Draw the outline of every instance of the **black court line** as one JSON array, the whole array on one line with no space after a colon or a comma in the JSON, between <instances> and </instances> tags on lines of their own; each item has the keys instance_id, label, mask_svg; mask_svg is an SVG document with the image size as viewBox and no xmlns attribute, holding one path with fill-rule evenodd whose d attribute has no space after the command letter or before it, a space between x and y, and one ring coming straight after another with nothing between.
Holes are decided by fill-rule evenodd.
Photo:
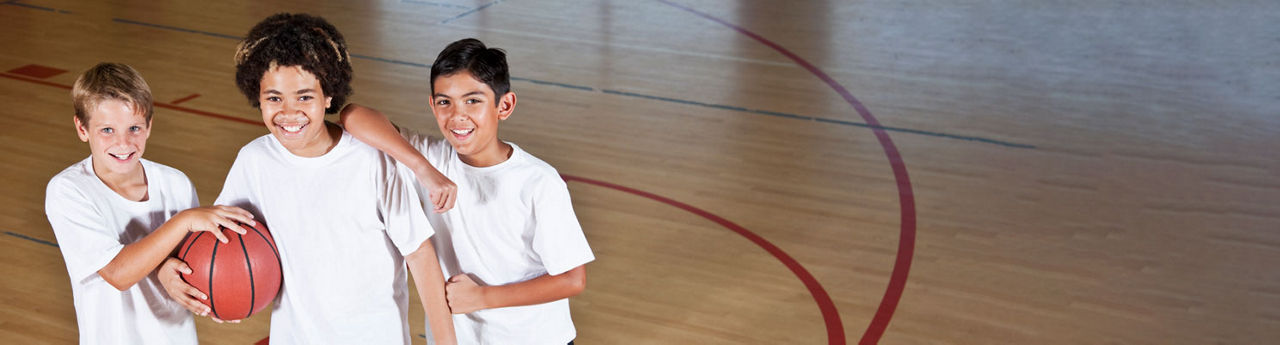
<instances>
[{"instance_id":1,"label":"black court line","mask_svg":"<svg viewBox=\"0 0 1280 345\"><path fill-rule=\"evenodd\" d=\"M440 24L447 24L450 22L467 16L485 9L494 5L500 3L505 0L497 0L480 6L476 8L469 10L454 17L441 21Z\"/></svg>"},{"instance_id":2,"label":"black court line","mask_svg":"<svg viewBox=\"0 0 1280 345\"><path fill-rule=\"evenodd\" d=\"M42 244L51 246L56 248L60 246L57 243L37 238L32 237L25 235L8 231L4 232L8 235L19 238Z\"/></svg>"}]
</instances>

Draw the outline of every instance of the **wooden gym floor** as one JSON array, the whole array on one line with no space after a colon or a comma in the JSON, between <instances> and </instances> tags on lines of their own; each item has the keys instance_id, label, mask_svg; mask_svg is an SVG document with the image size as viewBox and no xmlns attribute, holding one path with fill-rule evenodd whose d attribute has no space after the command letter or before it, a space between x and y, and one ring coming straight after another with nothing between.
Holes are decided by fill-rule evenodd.
<instances>
[{"instance_id":1,"label":"wooden gym floor","mask_svg":"<svg viewBox=\"0 0 1280 345\"><path fill-rule=\"evenodd\" d=\"M326 17L344 33L356 58L355 102L380 108L400 124L437 133L426 109L428 65L446 43L469 36L508 50L519 104L500 134L557 167L569 182L576 209L599 260L589 265L588 290L571 301L581 344L1258 344L1280 339L1280 26L1280 3L1257 1L986 1L467 0L215 2L17 0L0 2L0 156L4 189L0 204L0 344L74 343L77 337L68 278L43 210L44 185L56 172L88 155L73 133L68 87L82 70L100 61L125 62L140 70L154 89L157 111L146 157L187 172L206 204L214 199L239 147L267 131L233 85L232 53L238 36L272 12L306 12ZM267 336L267 316L236 325L197 324L203 344L249 344ZM422 330L421 311L413 312L414 335Z\"/></svg>"}]
</instances>

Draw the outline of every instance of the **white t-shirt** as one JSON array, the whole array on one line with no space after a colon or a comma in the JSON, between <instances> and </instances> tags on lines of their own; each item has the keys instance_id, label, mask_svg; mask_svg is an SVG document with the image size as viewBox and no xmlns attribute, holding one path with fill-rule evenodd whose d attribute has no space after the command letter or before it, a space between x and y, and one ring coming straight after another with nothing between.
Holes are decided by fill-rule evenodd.
<instances>
[{"instance_id":1,"label":"white t-shirt","mask_svg":"<svg viewBox=\"0 0 1280 345\"><path fill-rule=\"evenodd\" d=\"M494 166L479 168L464 164L447 141L402 129L402 134L429 162L458 186L455 207L442 214L428 211L428 218L438 233L432 240L440 256L443 273L447 276L470 273L483 285L494 286L522 282L544 275L558 275L595 259L573 210L566 184L553 167L511 143L513 151L509 159ZM568 298L543 304L482 310L463 315L453 315L459 344L565 344L577 337L570 315ZM431 209L428 192L419 191L424 209Z\"/></svg>"},{"instance_id":2,"label":"white t-shirt","mask_svg":"<svg viewBox=\"0 0 1280 345\"><path fill-rule=\"evenodd\" d=\"M94 174L91 157L70 166L52 178L47 186L45 208L69 273L81 344L197 344L197 337L192 315L178 303L170 299L160 283L154 271L125 291L118 291L98 274L126 245L137 241L149 234L178 212L199 205L196 192L188 178L181 171L144 159L140 160L146 177L148 200L139 202L128 200L113 191Z\"/></svg>"},{"instance_id":3,"label":"white t-shirt","mask_svg":"<svg viewBox=\"0 0 1280 345\"><path fill-rule=\"evenodd\" d=\"M283 282L281 292L271 315L270 340L274 344L410 344L407 316L408 297L406 271L402 255L411 254L434 233L419 204L409 169L401 168L388 156L357 140L344 131L337 145L325 155L310 158L293 155L270 134L259 138L241 148L216 203L241 207L253 213L273 234L282 263Z\"/></svg>"}]
</instances>

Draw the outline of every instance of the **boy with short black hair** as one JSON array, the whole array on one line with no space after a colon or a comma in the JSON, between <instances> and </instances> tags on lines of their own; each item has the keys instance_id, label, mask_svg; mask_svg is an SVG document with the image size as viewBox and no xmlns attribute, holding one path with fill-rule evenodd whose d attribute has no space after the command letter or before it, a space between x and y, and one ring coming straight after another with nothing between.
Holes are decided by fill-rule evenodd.
<instances>
[{"instance_id":1,"label":"boy with short black hair","mask_svg":"<svg viewBox=\"0 0 1280 345\"><path fill-rule=\"evenodd\" d=\"M353 105L343 110L342 120L351 134L386 152L410 167L432 166L457 184L457 201L452 211L428 217L439 232L434 238L445 273L449 275L446 293L460 344L571 344L577 334L571 319L568 299L585 289L585 264L595 259L572 208L566 184L554 168L514 144L498 139L498 124L513 114L517 96L511 91L505 53L474 39L464 39L446 46L431 67L431 109L444 139L431 138L403 129L398 130L377 111Z\"/></svg>"},{"instance_id":2,"label":"boy with short black hair","mask_svg":"<svg viewBox=\"0 0 1280 345\"><path fill-rule=\"evenodd\" d=\"M180 171L142 158L150 132L153 112L150 88L135 69L123 64L101 63L83 73L71 88L75 114L73 119L79 139L89 144L91 156L65 169L51 179L47 187L45 210L64 258L71 281L81 344L195 344L197 340L192 316L176 301L169 299L153 271L174 252L188 232L209 231L222 242L228 242L219 227L224 226L242 235L246 230L235 222L253 224L252 215L239 208L223 206L195 208L199 203L195 190L188 178Z\"/></svg>"}]
</instances>

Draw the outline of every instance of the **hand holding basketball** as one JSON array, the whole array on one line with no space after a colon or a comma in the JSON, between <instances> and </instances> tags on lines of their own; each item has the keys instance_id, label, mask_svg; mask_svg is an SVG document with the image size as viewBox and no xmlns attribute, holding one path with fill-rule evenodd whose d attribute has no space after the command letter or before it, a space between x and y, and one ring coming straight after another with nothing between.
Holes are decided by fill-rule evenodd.
<instances>
[{"instance_id":1,"label":"hand holding basketball","mask_svg":"<svg viewBox=\"0 0 1280 345\"><path fill-rule=\"evenodd\" d=\"M206 298L197 301L208 308L206 313L220 323L224 319L237 320L248 317L267 307L278 294L282 281L280 262L274 239L263 223L257 222L252 225L239 224L251 230L246 234L238 234L228 231L224 235L231 240L225 243L219 242L212 235L223 231L191 233L179 248L178 258L186 263L188 269L180 275L183 282L199 291ZM187 293L182 289L178 289L178 293Z\"/></svg>"},{"instance_id":2,"label":"hand holding basketball","mask_svg":"<svg viewBox=\"0 0 1280 345\"><path fill-rule=\"evenodd\" d=\"M462 274L451 277L446 283L446 298L452 314L464 314L469 313L486 308L484 302L484 287L475 282L468 274Z\"/></svg>"},{"instance_id":3,"label":"hand holding basketball","mask_svg":"<svg viewBox=\"0 0 1280 345\"><path fill-rule=\"evenodd\" d=\"M195 288L183 281L179 273L191 274L191 270L186 263L177 258L171 257L164 261L158 270L158 277L162 286L171 298L196 315L206 316L209 308L199 301L207 298L207 296Z\"/></svg>"},{"instance_id":4,"label":"hand holding basketball","mask_svg":"<svg viewBox=\"0 0 1280 345\"><path fill-rule=\"evenodd\" d=\"M230 206L209 206L189 209L181 212L175 217L186 223L188 232L207 231L214 235L221 243L228 243L229 239L218 229L224 227L242 235L248 231L238 224L243 223L251 226L255 224L253 215L247 211L238 207Z\"/></svg>"}]
</instances>

